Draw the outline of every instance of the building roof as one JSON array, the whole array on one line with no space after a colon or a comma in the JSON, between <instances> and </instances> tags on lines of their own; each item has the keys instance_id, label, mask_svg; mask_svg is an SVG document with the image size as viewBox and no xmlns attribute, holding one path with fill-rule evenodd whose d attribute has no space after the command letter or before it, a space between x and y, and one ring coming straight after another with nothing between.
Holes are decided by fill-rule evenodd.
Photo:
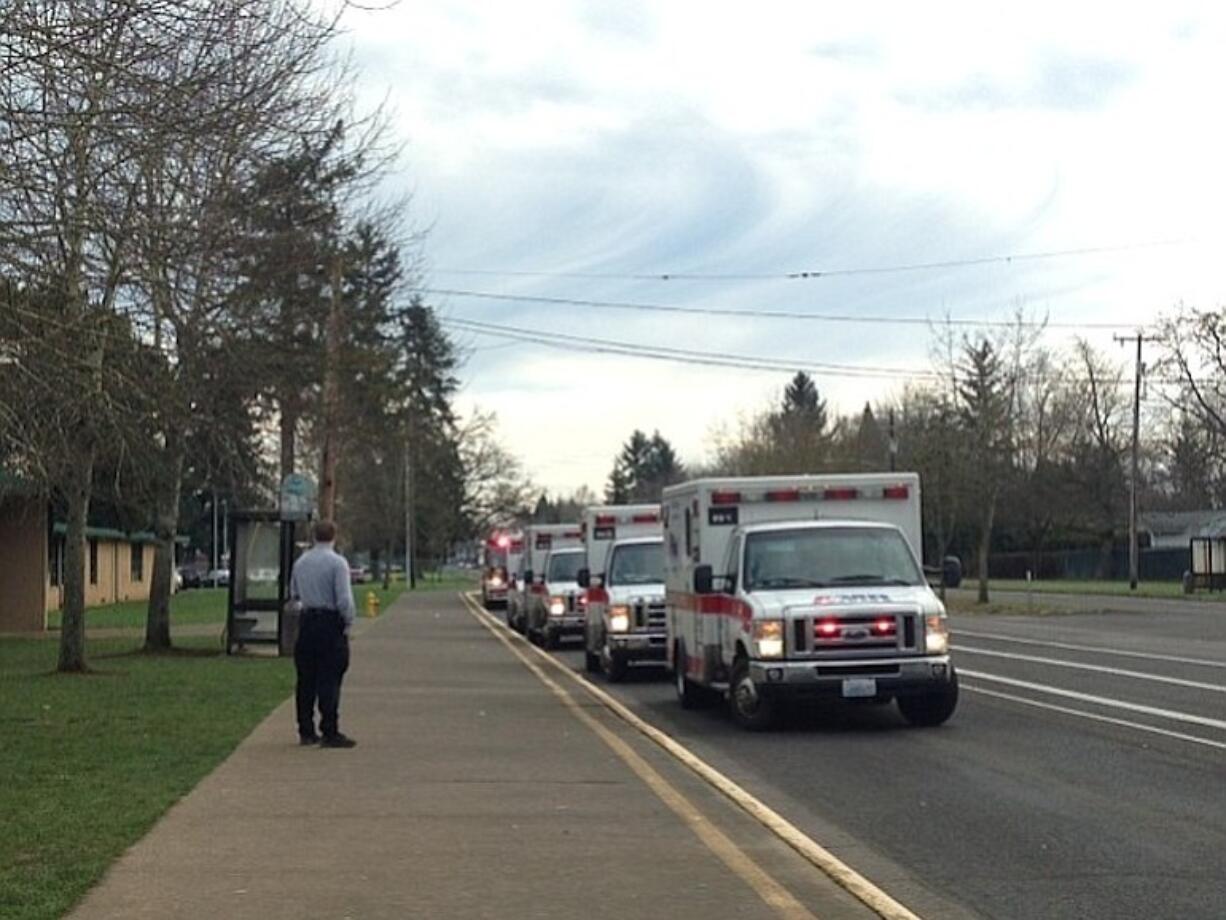
<instances>
[{"instance_id":1,"label":"building roof","mask_svg":"<svg viewBox=\"0 0 1226 920\"><path fill-rule=\"evenodd\" d=\"M1226 536L1226 509L1208 509L1204 510L1173 512L1147 512L1139 515L1139 528L1147 531L1155 537L1204 536Z\"/></svg>"},{"instance_id":2,"label":"building roof","mask_svg":"<svg viewBox=\"0 0 1226 920\"><path fill-rule=\"evenodd\" d=\"M130 532L109 528L87 526L85 530L85 536L89 539L108 540L131 543L153 543L157 541L157 535L149 531ZM67 536L67 525L61 522L53 523L52 532L58 536ZM185 535L179 535L174 539L178 545L188 545L190 539Z\"/></svg>"}]
</instances>

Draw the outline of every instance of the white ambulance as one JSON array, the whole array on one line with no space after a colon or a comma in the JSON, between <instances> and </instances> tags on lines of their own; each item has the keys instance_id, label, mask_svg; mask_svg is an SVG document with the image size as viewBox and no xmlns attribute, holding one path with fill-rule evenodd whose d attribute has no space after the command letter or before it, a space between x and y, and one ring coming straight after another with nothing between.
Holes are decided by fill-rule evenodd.
<instances>
[{"instance_id":1,"label":"white ambulance","mask_svg":"<svg viewBox=\"0 0 1226 920\"><path fill-rule=\"evenodd\" d=\"M482 605L487 609L508 606L513 575L518 566L518 556L522 554L522 537L518 534L506 531L499 531L487 538L484 550L484 562L482 575L481 594Z\"/></svg>"},{"instance_id":2,"label":"white ambulance","mask_svg":"<svg viewBox=\"0 0 1226 920\"><path fill-rule=\"evenodd\" d=\"M582 636L585 618L580 601L582 594L578 584L578 573L584 566L586 556L579 523L549 525L533 525L526 530L523 580L525 585L523 627L525 634L549 648L554 648L565 636Z\"/></svg>"},{"instance_id":3,"label":"white ambulance","mask_svg":"<svg viewBox=\"0 0 1226 920\"><path fill-rule=\"evenodd\" d=\"M680 701L686 708L717 694L726 695L733 719L745 728L759 730L771 725L784 698L823 697L883 702L895 699L905 719L919 725L940 725L953 714L959 696L944 606L927 583L922 566L920 483L916 473L705 479L667 488L663 500L669 656Z\"/></svg>"},{"instance_id":4,"label":"white ambulance","mask_svg":"<svg viewBox=\"0 0 1226 920\"><path fill-rule=\"evenodd\" d=\"M602 669L611 681L621 681L633 661L665 661L667 656L667 621L664 601L663 546L659 504L640 504L619 506L595 506L585 509L582 526L587 556L586 568L580 572L579 585L586 590L585 663L589 673Z\"/></svg>"}]
</instances>

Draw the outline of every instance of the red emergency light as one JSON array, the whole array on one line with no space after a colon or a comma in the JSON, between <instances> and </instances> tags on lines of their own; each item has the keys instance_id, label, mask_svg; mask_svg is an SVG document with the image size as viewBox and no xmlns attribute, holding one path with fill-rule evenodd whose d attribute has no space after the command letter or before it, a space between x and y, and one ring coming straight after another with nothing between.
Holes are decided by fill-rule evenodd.
<instances>
[{"instance_id":1,"label":"red emergency light","mask_svg":"<svg viewBox=\"0 0 1226 920\"><path fill-rule=\"evenodd\" d=\"M651 513L649 514L637 514L632 517L632 523L659 523L659 514Z\"/></svg>"},{"instance_id":2,"label":"red emergency light","mask_svg":"<svg viewBox=\"0 0 1226 920\"><path fill-rule=\"evenodd\" d=\"M613 515L597 515L595 519L595 526L608 526L616 524L616 517Z\"/></svg>"},{"instance_id":3,"label":"red emergency light","mask_svg":"<svg viewBox=\"0 0 1226 920\"><path fill-rule=\"evenodd\" d=\"M795 502L800 500L800 489L768 490L765 496L767 502Z\"/></svg>"},{"instance_id":4,"label":"red emergency light","mask_svg":"<svg viewBox=\"0 0 1226 920\"><path fill-rule=\"evenodd\" d=\"M859 491L854 488L829 488L824 491L824 499L827 501L854 500L859 497Z\"/></svg>"},{"instance_id":5,"label":"red emergency light","mask_svg":"<svg viewBox=\"0 0 1226 920\"><path fill-rule=\"evenodd\" d=\"M741 503L741 493L733 491L714 491L711 495L711 503L714 505L734 505Z\"/></svg>"},{"instance_id":6,"label":"red emergency light","mask_svg":"<svg viewBox=\"0 0 1226 920\"><path fill-rule=\"evenodd\" d=\"M837 635L839 630L839 625L837 621L833 620L826 620L818 623L817 630L819 634L826 637L831 637Z\"/></svg>"},{"instance_id":7,"label":"red emergency light","mask_svg":"<svg viewBox=\"0 0 1226 920\"><path fill-rule=\"evenodd\" d=\"M888 499L901 499L906 500L909 496L909 488L905 485L888 486L883 489L883 498Z\"/></svg>"}]
</instances>

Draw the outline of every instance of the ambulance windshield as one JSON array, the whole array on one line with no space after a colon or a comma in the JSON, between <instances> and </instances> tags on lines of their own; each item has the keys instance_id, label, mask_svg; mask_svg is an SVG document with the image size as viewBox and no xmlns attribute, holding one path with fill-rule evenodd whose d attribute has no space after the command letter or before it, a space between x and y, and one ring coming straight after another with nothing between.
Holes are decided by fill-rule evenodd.
<instances>
[{"instance_id":1,"label":"ambulance windshield","mask_svg":"<svg viewBox=\"0 0 1226 920\"><path fill-rule=\"evenodd\" d=\"M585 554L581 552L572 552L570 553L553 554L549 557L547 572L547 581L551 583L558 582L571 582L577 580L579 570L584 566Z\"/></svg>"},{"instance_id":2,"label":"ambulance windshield","mask_svg":"<svg viewBox=\"0 0 1226 920\"><path fill-rule=\"evenodd\" d=\"M901 533L895 530L880 528L834 527L773 531L750 534L747 540L744 563L746 591L814 587L912 585L925 584L924 579Z\"/></svg>"},{"instance_id":3,"label":"ambulance windshield","mask_svg":"<svg viewBox=\"0 0 1226 920\"><path fill-rule=\"evenodd\" d=\"M614 548L609 570L608 585L636 585L659 584L664 581L663 566L663 551L661 543L646 543L620 546Z\"/></svg>"}]
</instances>

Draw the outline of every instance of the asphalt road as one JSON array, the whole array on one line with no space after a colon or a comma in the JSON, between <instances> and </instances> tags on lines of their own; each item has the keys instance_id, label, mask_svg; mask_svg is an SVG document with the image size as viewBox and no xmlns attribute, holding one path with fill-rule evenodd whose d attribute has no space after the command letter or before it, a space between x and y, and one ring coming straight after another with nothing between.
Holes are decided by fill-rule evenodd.
<instances>
[{"instance_id":1,"label":"asphalt road","mask_svg":"<svg viewBox=\"0 0 1226 920\"><path fill-rule=\"evenodd\" d=\"M1214 606L1163 603L1160 610L1047 617L956 617L954 654L964 690L956 716L940 729L907 727L892 705L793 713L777 732L754 736L735 729L721 711L681 711L662 669L637 668L626 683L606 688L772 806L924 917L1072 918L1219 918L1226 914L1226 617ZM569 648L556 654L576 670L582 669L582 654Z\"/></svg>"}]
</instances>

